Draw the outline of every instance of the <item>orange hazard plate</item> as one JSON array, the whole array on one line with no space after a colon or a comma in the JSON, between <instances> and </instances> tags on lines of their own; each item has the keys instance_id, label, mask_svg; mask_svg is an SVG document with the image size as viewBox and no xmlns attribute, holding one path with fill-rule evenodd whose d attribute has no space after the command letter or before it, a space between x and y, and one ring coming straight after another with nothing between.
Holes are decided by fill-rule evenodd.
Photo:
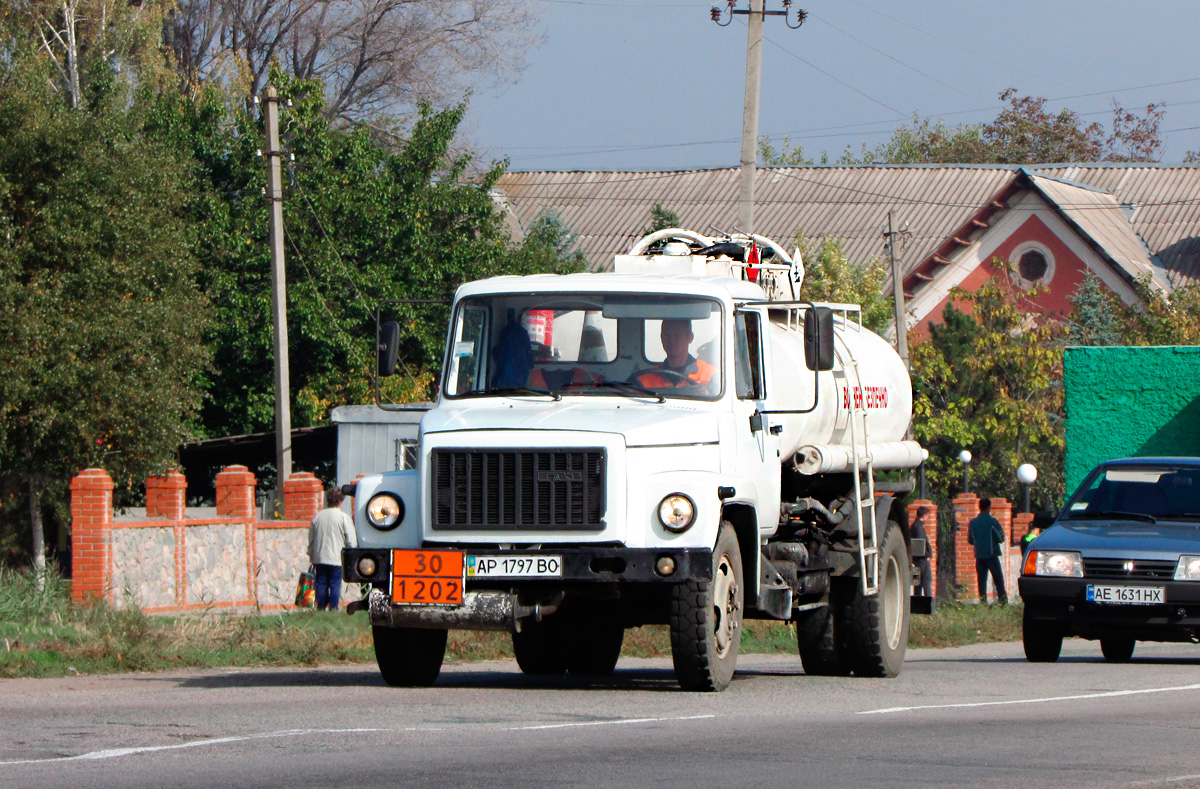
<instances>
[{"instance_id":1,"label":"orange hazard plate","mask_svg":"<svg viewBox=\"0 0 1200 789\"><path fill-rule=\"evenodd\" d=\"M461 605L463 601L464 567L464 553L454 551L394 550L393 557L392 599L393 603L444 605Z\"/></svg>"}]
</instances>

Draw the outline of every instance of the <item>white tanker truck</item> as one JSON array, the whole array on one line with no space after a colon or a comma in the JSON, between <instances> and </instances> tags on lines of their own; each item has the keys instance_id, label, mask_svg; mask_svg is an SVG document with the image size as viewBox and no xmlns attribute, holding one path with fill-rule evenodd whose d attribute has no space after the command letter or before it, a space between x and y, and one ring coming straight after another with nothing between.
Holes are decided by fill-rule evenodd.
<instances>
[{"instance_id":1,"label":"white tanker truck","mask_svg":"<svg viewBox=\"0 0 1200 789\"><path fill-rule=\"evenodd\" d=\"M493 278L460 286L453 301L439 399L420 425L418 468L364 477L344 489L354 496L359 547L343 551L344 579L370 585L368 596L350 607L369 613L379 669L389 685L430 685L439 675L449 629L510 630L518 666L527 674L608 675L617 664L625 629L650 624L669 624L675 675L685 690L722 690L734 675L744 617L795 622L799 654L807 674L891 677L901 670L908 636L914 545L900 498L912 485L876 478L878 472L919 466L922 448L906 438L912 407L911 381L889 343L862 326L858 306L800 301L802 266L776 244L760 236L715 238L674 228L647 237L615 261L614 272ZM398 327L384 323L378 347L380 375L394 373Z\"/></svg>"}]
</instances>

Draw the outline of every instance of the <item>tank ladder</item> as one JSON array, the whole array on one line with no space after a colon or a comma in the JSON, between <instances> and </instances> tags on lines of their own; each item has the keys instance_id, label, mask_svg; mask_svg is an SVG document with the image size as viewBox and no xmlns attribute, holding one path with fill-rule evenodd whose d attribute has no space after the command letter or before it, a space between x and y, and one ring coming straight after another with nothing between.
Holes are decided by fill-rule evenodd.
<instances>
[{"instance_id":1,"label":"tank ladder","mask_svg":"<svg viewBox=\"0 0 1200 789\"><path fill-rule=\"evenodd\" d=\"M849 363L843 366L852 369L855 391L849 392L850 407L849 422L853 464L855 506L854 511L857 530L857 551L863 595L869 596L877 594L879 589L878 576L878 533L876 519L873 459L870 451L867 422L867 412L859 374L858 362L849 348L844 346ZM857 423L861 418L861 452ZM864 497L864 473L866 485Z\"/></svg>"}]
</instances>

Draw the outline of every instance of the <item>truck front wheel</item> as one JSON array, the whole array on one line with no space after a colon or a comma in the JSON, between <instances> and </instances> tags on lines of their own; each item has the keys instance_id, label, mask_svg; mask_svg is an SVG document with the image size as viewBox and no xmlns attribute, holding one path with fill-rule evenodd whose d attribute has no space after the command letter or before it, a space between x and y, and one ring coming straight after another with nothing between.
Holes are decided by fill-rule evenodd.
<instances>
[{"instance_id":1,"label":"truck front wheel","mask_svg":"<svg viewBox=\"0 0 1200 789\"><path fill-rule=\"evenodd\" d=\"M899 525L888 520L882 539L878 544L878 594L868 596L863 593L861 579L856 578L841 603L842 621L838 625L845 625L850 664L856 675L864 677L896 677L902 668L908 640L911 576L908 554Z\"/></svg>"},{"instance_id":2,"label":"truck front wheel","mask_svg":"<svg viewBox=\"0 0 1200 789\"><path fill-rule=\"evenodd\" d=\"M697 691L719 691L728 686L734 673L740 646L743 611L743 571L737 536L731 523L722 522L713 554L713 580L708 582L687 582L672 587L670 626L673 662L677 680L683 689Z\"/></svg>"},{"instance_id":3,"label":"truck front wheel","mask_svg":"<svg viewBox=\"0 0 1200 789\"><path fill-rule=\"evenodd\" d=\"M376 659L383 679L389 686L400 687L427 686L433 684L439 675L446 647L448 631L443 629L405 628L394 628L382 626L372 626L372 632Z\"/></svg>"},{"instance_id":4,"label":"truck front wheel","mask_svg":"<svg viewBox=\"0 0 1200 789\"><path fill-rule=\"evenodd\" d=\"M599 621L588 619L577 619L572 622L572 626L566 629L569 639L565 645L567 670L574 676L607 676L612 674L619 659L624 635L624 629L620 622Z\"/></svg>"},{"instance_id":5,"label":"truck front wheel","mask_svg":"<svg viewBox=\"0 0 1200 789\"><path fill-rule=\"evenodd\" d=\"M513 651L518 664L524 674L537 676L554 676L561 675L567 670L567 656L564 642L562 622L558 619L553 618L543 621L526 621L522 623L520 632L512 632Z\"/></svg>"}]
</instances>

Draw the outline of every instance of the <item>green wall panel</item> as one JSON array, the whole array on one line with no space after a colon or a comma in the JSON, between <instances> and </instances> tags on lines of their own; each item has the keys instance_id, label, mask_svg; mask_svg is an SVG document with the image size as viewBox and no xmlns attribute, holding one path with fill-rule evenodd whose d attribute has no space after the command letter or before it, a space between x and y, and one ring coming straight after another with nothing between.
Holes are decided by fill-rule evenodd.
<instances>
[{"instance_id":1,"label":"green wall panel","mask_svg":"<svg viewBox=\"0 0 1200 789\"><path fill-rule=\"evenodd\" d=\"M1101 461L1120 457L1143 456L1200 456L1200 347L1183 347L1074 347L1064 350L1064 373L1066 426L1065 482L1070 494L1092 468Z\"/></svg>"}]
</instances>

